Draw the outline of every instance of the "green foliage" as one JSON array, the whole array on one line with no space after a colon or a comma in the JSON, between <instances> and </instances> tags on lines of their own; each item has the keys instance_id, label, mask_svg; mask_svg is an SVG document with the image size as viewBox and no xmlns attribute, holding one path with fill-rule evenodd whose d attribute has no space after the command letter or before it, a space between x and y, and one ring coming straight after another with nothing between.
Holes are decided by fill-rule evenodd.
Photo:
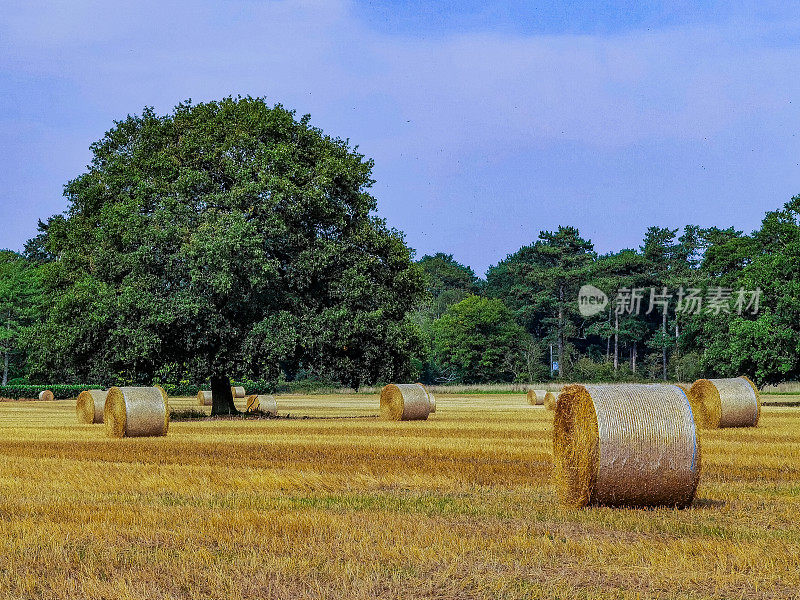
<instances>
[{"instance_id":1,"label":"green foliage","mask_svg":"<svg viewBox=\"0 0 800 600\"><path fill-rule=\"evenodd\" d=\"M472 269L457 262L452 255L441 253L425 255L417 263L423 275L427 294L414 313L414 320L418 327L422 337L423 345L419 354L412 364L414 378L429 383L446 380L453 374L444 373L444 367L435 359L433 343L434 337L433 322L442 316L447 309L479 290L479 282Z\"/></svg>"},{"instance_id":2,"label":"green foliage","mask_svg":"<svg viewBox=\"0 0 800 600\"><path fill-rule=\"evenodd\" d=\"M49 390L53 392L55 399L60 400L72 399L77 397L83 391L89 389L98 389L102 387L98 384L76 385L57 384L53 385L40 385L18 384L16 385L10 385L0 386L0 397L10 399L38 399L39 393L45 390Z\"/></svg>"},{"instance_id":3,"label":"green foliage","mask_svg":"<svg viewBox=\"0 0 800 600\"><path fill-rule=\"evenodd\" d=\"M400 234L373 215L377 203L370 193L372 163L339 139L330 138L288 110L248 97L201 104L181 103L171 115L159 116L150 109L119 122L92 147L93 159L88 171L66 185L70 207L65 219L52 219L29 248L44 260L53 255L60 258L48 264L46 322L35 330L38 344L31 354L33 374L56 373L68 379L121 379L148 383L168 364L172 379L202 381L214 373L268 380L293 379L301 371L353 385L406 377L420 338L408 315L422 298L423 278Z\"/></svg>"},{"instance_id":4,"label":"green foliage","mask_svg":"<svg viewBox=\"0 0 800 600\"><path fill-rule=\"evenodd\" d=\"M41 271L20 255L10 251L0 251L0 355L2 375L2 384L6 384L9 380L22 374L24 358L21 353L25 336L30 326L38 320L41 313L42 292Z\"/></svg>"},{"instance_id":5,"label":"green foliage","mask_svg":"<svg viewBox=\"0 0 800 600\"><path fill-rule=\"evenodd\" d=\"M729 270L725 279L733 284L737 279L746 290L762 290L758 314L731 314L703 320L697 340L708 348L703 357L704 366L715 374L725 375L748 374L759 384L773 384L800 378L800 332L797 327L800 322L800 195L786 204L782 210L767 213L758 232L746 241L737 235L728 234L712 254L714 265L727 265Z\"/></svg>"},{"instance_id":6,"label":"green foliage","mask_svg":"<svg viewBox=\"0 0 800 600\"><path fill-rule=\"evenodd\" d=\"M542 231L536 243L524 247L490 269L487 275L487 292L489 296L501 299L513 310L518 320L535 338L546 340L556 345L562 376L568 373L566 346L568 338L576 334L581 321L576 300L579 288L588 281L592 273L595 256L592 243L581 238L577 229L570 227L560 227L554 232Z\"/></svg>"},{"instance_id":7,"label":"green foliage","mask_svg":"<svg viewBox=\"0 0 800 600\"><path fill-rule=\"evenodd\" d=\"M433 344L435 359L448 381L463 383L506 382L515 380L524 370L523 355L527 335L522 327L517 324L512 313L501 300L472 296L452 306L433 324L434 338Z\"/></svg>"},{"instance_id":8,"label":"green foliage","mask_svg":"<svg viewBox=\"0 0 800 600\"><path fill-rule=\"evenodd\" d=\"M671 357L670 364L670 372L676 381L690 383L704 376L703 371L702 358L700 353L696 351L692 351L685 354L678 355L676 354Z\"/></svg>"},{"instance_id":9,"label":"green foliage","mask_svg":"<svg viewBox=\"0 0 800 600\"><path fill-rule=\"evenodd\" d=\"M417 263L422 270L425 280L426 288L430 297L430 303L425 308L431 317L435 319L441 316L447 308L478 291L478 280L472 269L455 261L452 255L446 254L440 252L433 255L424 255Z\"/></svg>"}]
</instances>

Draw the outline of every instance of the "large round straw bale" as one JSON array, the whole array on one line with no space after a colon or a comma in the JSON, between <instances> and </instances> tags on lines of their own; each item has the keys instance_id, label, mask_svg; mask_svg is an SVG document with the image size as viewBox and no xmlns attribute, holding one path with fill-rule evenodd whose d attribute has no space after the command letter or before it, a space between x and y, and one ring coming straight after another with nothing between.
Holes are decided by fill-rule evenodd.
<instances>
[{"instance_id":1,"label":"large round straw bale","mask_svg":"<svg viewBox=\"0 0 800 600\"><path fill-rule=\"evenodd\" d=\"M753 427L757 426L760 416L761 405L759 392L753 383L746 377L723 379L699 379L691 387L690 394L701 407L703 414L703 427L712 429L728 427Z\"/></svg>"},{"instance_id":2,"label":"large round straw bale","mask_svg":"<svg viewBox=\"0 0 800 600\"><path fill-rule=\"evenodd\" d=\"M46 401L53 401L54 399L54 395L52 391L48 390L44 390L40 392L38 396L39 400Z\"/></svg>"},{"instance_id":3,"label":"large round straw bale","mask_svg":"<svg viewBox=\"0 0 800 600\"><path fill-rule=\"evenodd\" d=\"M559 394L554 422L554 478L560 498L565 504L581 507L591 504L634 506L670 505L688 506L694 498L701 471L701 456L696 429L688 399L681 389L673 385L649 384L624 385L568 385Z\"/></svg>"},{"instance_id":4,"label":"large round straw bale","mask_svg":"<svg viewBox=\"0 0 800 600\"><path fill-rule=\"evenodd\" d=\"M245 388L241 386L231 386L231 394L234 399L239 398L246 398L246 393Z\"/></svg>"},{"instance_id":5,"label":"large round straw bale","mask_svg":"<svg viewBox=\"0 0 800 600\"><path fill-rule=\"evenodd\" d=\"M434 394L427 389L423 384L418 382L416 385L420 386L425 392L428 398L431 407L430 412L432 414L436 412L436 400Z\"/></svg>"},{"instance_id":6,"label":"large round straw bale","mask_svg":"<svg viewBox=\"0 0 800 600\"><path fill-rule=\"evenodd\" d=\"M382 389L380 397L380 406L381 418L385 420L401 421L414 420L426 420L431 412L431 403L428 393L420 384L389 384Z\"/></svg>"},{"instance_id":7,"label":"large round straw bale","mask_svg":"<svg viewBox=\"0 0 800 600\"><path fill-rule=\"evenodd\" d=\"M105 403L104 416L107 434L111 437L129 437L162 436L167 434L169 426L169 409L167 396L163 389L156 387L111 387L108 392Z\"/></svg>"},{"instance_id":8,"label":"large round straw bale","mask_svg":"<svg viewBox=\"0 0 800 600\"><path fill-rule=\"evenodd\" d=\"M247 397L246 404L246 409L248 413L260 412L269 414L273 416L277 414L277 402L275 397L271 395L251 395Z\"/></svg>"},{"instance_id":9,"label":"large round straw bale","mask_svg":"<svg viewBox=\"0 0 800 600\"><path fill-rule=\"evenodd\" d=\"M212 397L212 391L199 391L197 396L198 400L198 404L201 406L209 406L213 404Z\"/></svg>"},{"instance_id":10,"label":"large round straw bale","mask_svg":"<svg viewBox=\"0 0 800 600\"><path fill-rule=\"evenodd\" d=\"M80 423L91 424L104 423L104 413L107 391L96 390L84 390L78 396L76 406L76 410L77 418Z\"/></svg>"}]
</instances>

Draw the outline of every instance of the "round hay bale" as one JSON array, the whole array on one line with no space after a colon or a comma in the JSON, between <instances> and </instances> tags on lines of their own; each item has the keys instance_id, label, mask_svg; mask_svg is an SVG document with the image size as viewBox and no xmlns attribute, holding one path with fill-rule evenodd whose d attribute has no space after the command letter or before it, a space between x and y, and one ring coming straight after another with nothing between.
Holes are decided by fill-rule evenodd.
<instances>
[{"instance_id":1,"label":"round hay bale","mask_svg":"<svg viewBox=\"0 0 800 600\"><path fill-rule=\"evenodd\" d=\"M380 407L381 419L395 421L426 420L431 412L431 403L428 393L420 384L389 384L382 389L380 397Z\"/></svg>"},{"instance_id":2,"label":"round hay bale","mask_svg":"<svg viewBox=\"0 0 800 600\"><path fill-rule=\"evenodd\" d=\"M163 389L158 387L111 387L107 393L104 412L104 418L107 434L111 437L130 437L163 436L167 434L169 426L169 408L167 396Z\"/></svg>"},{"instance_id":3,"label":"round hay bale","mask_svg":"<svg viewBox=\"0 0 800 600\"><path fill-rule=\"evenodd\" d=\"M678 383L677 385L686 395L691 407L695 423L698 428L705 428L705 423L707 419L705 408L699 398L691 390L691 385L682 383Z\"/></svg>"},{"instance_id":4,"label":"round hay bale","mask_svg":"<svg viewBox=\"0 0 800 600\"><path fill-rule=\"evenodd\" d=\"M545 390L528 390L527 394L527 398L530 405L546 405L550 411L555 409L556 396L551 391Z\"/></svg>"},{"instance_id":5,"label":"round hay bale","mask_svg":"<svg viewBox=\"0 0 800 600\"><path fill-rule=\"evenodd\" d=\"M275 397L271 395L251 395L247 397L247 405L246 409L248 413L252 413L259 412L268 414L274 417L277 413L277 402Z\"/></svg>"},{"instance_id":6,"label":"round hay bale","mask_svg":"<svg viewBox=\"0 0 800 600\"><path fill-rule=\"evenodd\" d=\"M53 392L49 390L44 390L40 392L38 396L39 400L46 401L51 401L55 400Z\"/></svg>"},{"instance_id":7,"label":"round hay bale","mask_svg":"<svg viewBox=\"0 0 800 600\"><path fill-rule=\"evenodd\" d=\"M210 406L213 404L212 397L212 391L199 391L197 396L198 400L198 404L201 406Z\"/></svg>"},{"instance_id":8,"label":"round hay bale","mask_svg":"<svg viewBox=\"0 0 800 600\"><path fill-rule=\"evenodd\" d=\"M245 388L241 386L231 386L231 392L233 399L242 398L246 398L246 393Z\"/></svg>"},{"instance_id":9,"label":"round hay bale","mask_svg":"<svg viewBox=\"0 0 800 600\"><path fill-rule=\"evenodd\" d=\"M701 454L695 424L687 397L678 386L655 384L631 384L627 385L568 385L559 394L554 422L554 479L561 501L569 506L583 507L589 504L619 506L650 506L663 505L688 506L694 499L701 471Z\"/></svg>"},{"instance_id":10,"label":"round hay bale","mask_svg":"<svg viewBox=\"0 0 800 600\"><path fill-rule=\"evenodd\" d=\"M556 411L557 401L558 397L552 391L547 391L544 398L544 405L547 410L552 411Z\"/></svg>"},{"instance_id":11,"label":"round hay bale","mask_svg":"<svg viewBox=\"0 0 800 600\"><path fill-rule=\"evenodd\" d=\"M703 422L702 427L712 429L730 427L757 427L760 416L761 403L759 392L753 383L746 377L742 377L723 379L700 379L693 384L690 390L690 394L699 406L703 416Z\"/></svg>"},{"instance_id":12,"label":"round hay bale","mask_svg":"<svg viewBox=\"0 0 800 600\"><path fill-rule=\"evenodd\" d=\"M78 396L76 406L76 411L78 422L86 424L95 424L104 422L104 412L107 392L102 390L84 390Z\"/></svg>"},{"instance_id":13,"label":"round hay bale","mask_svg":"<svg viewBox=\"0 0 800 600\"><path fill-rule=\"evenodd\" d=\"M428 390L423 384L418 382L416 385L420 386L425 392L428 398L430 405L430 413L432 414L436 412L436 400L434 394Z\"/></svg>"}]
</instances>

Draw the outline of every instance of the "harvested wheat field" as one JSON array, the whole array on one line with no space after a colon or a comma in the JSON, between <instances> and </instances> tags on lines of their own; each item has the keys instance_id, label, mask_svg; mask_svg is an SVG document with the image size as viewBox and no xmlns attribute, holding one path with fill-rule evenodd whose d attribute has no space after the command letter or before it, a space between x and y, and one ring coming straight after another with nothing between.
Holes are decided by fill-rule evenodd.
<instances>
[{"instance_id":1,"label":"harvested wheat field","mask_svg":"<svg viewBox=\"0 0 800 600\"><path fill-rule=\"evenodd\" d=\"M702 430L703 471L695 503L688 509L567 508L559 504L551 481L553 412L527 404L523 394L437 395L438 411L426 421L380 422L377 395L278 397L279 419L192 421L172 420L167 437L107 439L103 425L76 424L75 401L0 403L0 598L216 598L406 598L798 598L800 590L800 408L764 406L758 428ZM170 400L171 409L210 412L193 398Z\"/></svg>"}]
</instances>

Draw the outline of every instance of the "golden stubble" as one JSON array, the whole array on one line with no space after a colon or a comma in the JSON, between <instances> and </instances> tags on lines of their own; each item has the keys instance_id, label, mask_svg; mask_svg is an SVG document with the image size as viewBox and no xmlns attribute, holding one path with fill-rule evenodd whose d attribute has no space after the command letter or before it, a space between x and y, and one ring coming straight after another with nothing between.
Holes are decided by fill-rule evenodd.
<instances>
[{"instance_id":1,"label":"golden stubble","mask_svg":"<svg viewBox=\"0 0 800 600\"><path fill-rule=\"evenodd\" d=\"M377 396L278 396L281 412L299 418L254 420L172 421L167 437L109 439L102 426L75 423L75 401L0 403L0 597L19 598L339 598L667 598L791 598L800 587L800 538L795 521L800 504L800 409L764 407L759 428L703 430L703 476L694 505L688 509L571 508L559 504L551 481L553 413L528 406L523 392L516 395L440 395L435 419L403 423L379 421ZM196 409L197 398L169 399L175 409Z\"/></svg>"}]
</instances>

